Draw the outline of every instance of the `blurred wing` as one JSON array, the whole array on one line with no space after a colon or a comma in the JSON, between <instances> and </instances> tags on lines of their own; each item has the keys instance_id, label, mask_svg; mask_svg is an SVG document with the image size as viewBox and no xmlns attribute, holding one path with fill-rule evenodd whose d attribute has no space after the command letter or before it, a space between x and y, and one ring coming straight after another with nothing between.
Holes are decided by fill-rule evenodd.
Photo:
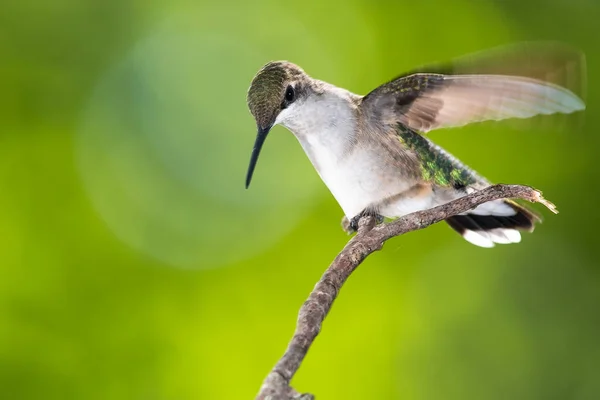
<instances>
[{"instance_id":1,"label":"blurred wing","mask_svg":"<svg viewBox=\"0 0 600 400\"><path fill-rule=\"evenodd\" d=\"M434 73L416 73L398 78L377 88L363 98L362 106L368 116L384 123L402 123L418 131L425 132L440 128L460 126L474 122L515 118L527 118L540 114L570 113L585 109L585 103L573 91L583 94L585 78L585 62L581 53L568 48L547 44L534 46L530 44L494 50L462 58L451 64L427 67L423 69ZM501 74L502 70L519 75ZM574 90L563 87L559 84L565 84Z\"/></svg>"},{"instance_id":2,"label":"blurred wing","mask_svg":"<svg viewBox=\"0 0 600 400\"><path fill-rule=\"evenodd\" d=\"M528 118L539 114L570 113L584 109L585 105L581 99L568 90L553 84L527 78L495 75L430 76L425 74L404 78L400 86L410 83L409 87L394 94L395 99L394 114L398 121L411 128L421 132L427 132L434 129L460 126L471 123L489 120L501 120L511 118Z\"/></svg>"}]
</instances>

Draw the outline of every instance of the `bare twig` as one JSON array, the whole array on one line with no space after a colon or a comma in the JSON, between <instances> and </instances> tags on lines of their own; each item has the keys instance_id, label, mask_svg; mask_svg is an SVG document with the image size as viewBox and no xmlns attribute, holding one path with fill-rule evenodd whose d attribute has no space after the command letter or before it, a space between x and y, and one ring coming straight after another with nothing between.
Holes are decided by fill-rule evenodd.
<instances>
[{"instance_id":1,"label":"bare twig","mask_svg":"<svg viewBox=\"0 0 600 400\"><path fill-rule=\"evenodd\" d=\"M385 241L393 237L424 228L453 216L464 212L486 202L506 198L516 198L543 204L553 212L557 213L555 206L543 198L541 192L527 186L513 185L495 185L435 208L409 214L390 223L376 226L374 217L363 217L360 222L358 234L348 242L326 271L300 309L296 329L285 353L265 379L256 400L290 400L294 399L311 400L315 397L310 394L298 394L289 384L321 328L321 325L345 281L364 259L373 252L381 249Z\"/></svg>"}]
</instances>

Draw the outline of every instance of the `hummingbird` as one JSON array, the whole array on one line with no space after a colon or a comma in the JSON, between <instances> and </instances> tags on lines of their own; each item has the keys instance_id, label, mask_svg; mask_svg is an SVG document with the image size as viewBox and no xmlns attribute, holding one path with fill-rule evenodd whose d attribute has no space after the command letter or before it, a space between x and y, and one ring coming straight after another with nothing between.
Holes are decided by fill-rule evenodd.
<instances>
[{"instance_id":1,"label":"hummingbird","mask_svg":"<svg viewBox=\"0 0 600 400\"><path fill-rule=\"evenodd\" d=\"M378 223L444 204L489 186L490 182L430 140L426 133L437 129L457 127L476 122L562 113L567 114L583 110L585 105L581 97L557 81L582 82L586 64L581 53L568 47L553 45L514 46L467 56L447 64L436 64L406 73L380 86L363 96L311 77L299 66L287 61L272 61L263 66L254 77L247 93L247 105L256 122L257 132L246 179L248 189L263 144L272 127L279 124L293 133L321 178L343 210L342 226L349 233L356 232L359 218L365 215L375 216ZM465 213L450 217L444 221L473 245L489 248L497 244L518 243L521 239L520 231L532 231L541 218L532 210L512 200L499 200L485 203Z\"/></svg>"}]
</instances>

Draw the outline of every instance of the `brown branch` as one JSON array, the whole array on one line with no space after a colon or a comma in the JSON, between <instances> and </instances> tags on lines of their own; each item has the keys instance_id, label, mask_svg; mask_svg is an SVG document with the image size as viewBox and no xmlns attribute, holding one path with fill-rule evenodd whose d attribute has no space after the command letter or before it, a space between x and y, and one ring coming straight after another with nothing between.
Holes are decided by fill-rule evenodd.
<instances>
[{"instance_id":1,"label":"brown branch","mask_svg":"<svg viewBox=\"0 0 600 400\"><path fill-rule=\"evenodd\" d=\"M381 249L385 241L393 237L424 228L453 216L464 212L486 202L506 198L516 198L543 204L553 212L557 213L555 206L543 198L540 192L528 186L512 185L495 185L440 206L407 215L387 224L375 225L375 218L366 216L360 220L358 234L348 242L326 271L300 309L296 329L285 353L268 375L260 389L257 400L290 400L294 399L311 400L315 397L310 394L298 394L289 384L321 328L322 323L344 283L361 262L370 254Z\"/></svg>"}]
</instances>

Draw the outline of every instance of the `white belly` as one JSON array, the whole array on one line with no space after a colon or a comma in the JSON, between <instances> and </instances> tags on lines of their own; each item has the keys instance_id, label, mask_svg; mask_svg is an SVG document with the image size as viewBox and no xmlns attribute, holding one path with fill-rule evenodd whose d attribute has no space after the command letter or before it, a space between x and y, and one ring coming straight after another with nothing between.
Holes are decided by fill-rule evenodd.
<instances>
[{"instance_id":1,"label":"white belly","mask_svg":"<svg viewBox=\"0 0 600 400\"><path fill-rule=\"evenodd\" d=\"M308 140L303 146L320 176L335 198L348 218L352 218L371 205L380 203L388 198L397 197L393 202L379 210L385 217L398 217L417 210L427 208L430 203L429 196L423 199L421 195L415 197L405 197L396 195L408 191L415 183L404 179L398 165L382 162L382 154L373 154L366 150L360 148L356 149L349 155L345 155L343 151L337 152L330 147L326 147Z\"/></svg>"}]
</instances>

